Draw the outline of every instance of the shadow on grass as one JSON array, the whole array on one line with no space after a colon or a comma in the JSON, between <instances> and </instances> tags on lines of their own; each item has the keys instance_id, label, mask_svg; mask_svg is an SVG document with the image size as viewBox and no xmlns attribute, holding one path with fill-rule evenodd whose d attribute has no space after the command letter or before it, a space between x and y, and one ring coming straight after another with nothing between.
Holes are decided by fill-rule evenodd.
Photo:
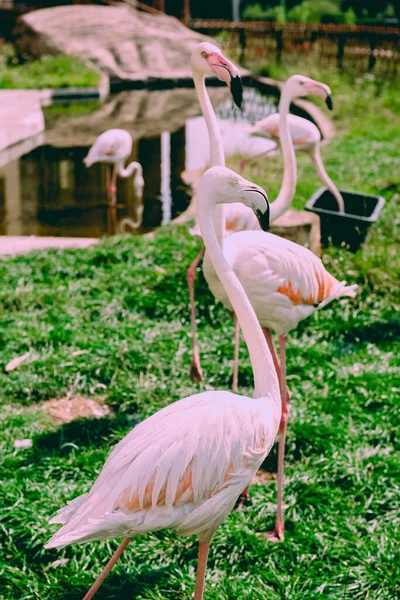
<instances>
[{"instance_id":1,"label":"shadow on grass","mask_svg":"<svg viewBox=\"0 0 400 600\"><path fill-rule=\"evenodd\" d=\"M171 589L171 574L168 568L164 567L144 570L136 575L125 573L116 574L111 573L96 594L96 600L108 600L111 598L120 598L133 599L149 590L153 590L157 586L161 586L162 588ZM93 581L87 588L80 585L72 585L70 580L65 582L66 586L61 592L53 597L59 600L81 600L100 573L93 572ZM180 597L177 589L175 598Z\"/></svg>"},{"instance_id":2,"label":"shadow on grass","mask_svg":"<svg viewBox=\"0 0 400 600\"><path fill-rule=\"evenodd\" d=\"M32 447L26 455L25 460L19 465L41 464L43 457L56 456L65 456L77 449L96 447L102 447L105 439L110 440L110 449L143 419L138 417L134 417L124 414L119 414L114 417L105 417L98 419L77 419L69 423L61 425L57 430L41 434L34 437Z\"/></svg>"}]
</instances>

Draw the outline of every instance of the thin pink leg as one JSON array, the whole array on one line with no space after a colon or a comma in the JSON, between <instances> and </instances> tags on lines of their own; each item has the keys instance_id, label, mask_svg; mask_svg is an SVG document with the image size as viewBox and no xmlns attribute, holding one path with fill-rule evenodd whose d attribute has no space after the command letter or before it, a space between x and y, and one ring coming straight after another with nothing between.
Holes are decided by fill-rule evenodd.
<instances>
[{"instance_id":1,"label":"thin pink leg","mask_svg":"<svg viewBox=\"0 0 400 600\"><path fill-rule=\"evenodd\" d=\"M112 201L111 200L111 179L112 177L111 172L112 168L108 163L106 166L106 180L107 200L107 205L110 206Z\"/></svg>"},{"instance_id":2,"label":"thin pink leg","mask_svg":"<svg viewBox=\"0 0 400 600\"><path fill-rule=\"evenodd\" d=\"M113 168L110 187L111 205L116 208L117 200L116 189L117 173L117 169L115 165Z\"/></svg>"},{"instance_id":3,"label":"thin pink leg","mask_svg":"<svg viewBox=\"0 0 400 600\"><path fill-rule=\"evenodd\" d=\"M235 312L234 315L234 353L233 374L232 392L236 393L238 392L238 378L239 356L240 330L240 326L237 318Z\"/></svg>"},{"instance_id":4,"label":"thin pink leg","mask_svg":"<svg viewBox=\"0 0 400 600\"><path fill-rule=\"evenodd\" d=\"M87 593L82 600L91 600L99 589L109 573L112 569L118 560L129 543L132 538L124 538L124 539L115 552L100 575L96 580Z\"/></svg>"},{"instance_id":5,"label":"thin pink leg","mask_svg":"<svg viewBox=\"0 0 400 600\"><path fill-rule=\"evenodd\" d=\"M209 541L208 543L202 542L204 543L199 543L198 564L197 569L195 589L194 596L194 600L203 600L204 587L206 570L208 556L210 545Z\"/></svg>"},{"instance_id":6,"label":"thin pink leg","mask_svg":"<svg viewBox=\"0 0 400 600\"><path fill-rule=\"evenodd\" d=\"M256 155L242 159L240 162L239 169L240 169L240 173L242 173L246 165L250 162L257 158L264 156L268 154L274 150L276 150L276 146L266 151L264 151Z\"/></svg>"},{"instance_id":7,"label":"thin pink leg","mask_svg":"<svg viewBox=\"0 0 400 600\"><path fill-rule=\"evenodd\" d=\"M277 510L275 529L267 535L268 540L276 542L284 540L283 498L284 468L285 442L288 416L289 412L289 401L290 397L286 383L286 339L284 335L279 336L280 352L280 375L279 380L282 405L282 413L279 431L278 462L277 485Z\"/></svg>"},{"instance_id":8,"label":"thin pink leg","mask_svg":"<svg viewBox=\"0 0 400 600\"><path fill-rule=\"evenodd\" d=\"M204 245L190 266L187 272L187 279L189 291L190 305L190 311L192 335L192 359L190 373L191 380L198 383L203 380L203 376L201 367L197 342L196 313L195 315L195 302L194 287L195 275L197 267L204 254L205 250Z\"/></svg>"}]
</instances>

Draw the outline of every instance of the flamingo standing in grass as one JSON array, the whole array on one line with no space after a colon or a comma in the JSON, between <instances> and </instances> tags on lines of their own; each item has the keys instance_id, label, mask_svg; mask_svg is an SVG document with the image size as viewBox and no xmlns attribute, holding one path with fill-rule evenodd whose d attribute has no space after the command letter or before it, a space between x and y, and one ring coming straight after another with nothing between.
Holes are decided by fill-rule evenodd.
<instances>
[{"instance_id":1,"label":"flamingo standing in grass","mask_svg":"<svg viewBox=\"0 0 400 600\"><path fill-rule=\"evenodd\" d=\"M238 68L222 54L218 47L206 42L197 45L194 49L191 56L192 75L198 100L208 129L211 166L225 166L225 160L222 140L216 116L205 85L206 76L216 76L227 84L231 91L235 103L240 109L242 101L242 84ZM215 215L220 227L223 222L227 234L237 231L246 230L260 229L258 221L251 210L239 203L218 205L215 210ZM197 267L204 254L204 245L187 271L187 277L189 292L192 335L192 357L190 375L192 381L201 382L203 378L198 349L197 341L194 288L195 275ZM190 231L196 237L201 237L198 223ZM233 385L233 390L237 392L237 385ZM235 328L237 336L239 332L238 327Z\"/></svg>"},{"instance_id":2,"label":"flamingo standing in grass","mask_svg":"<svg viewBox=\"0 0 400 600\"><path fill-rule=\"evenodd\" d=\"M347 286L330 275L325 269L320 259L307 249L285 239L260 231L244 231L232 234L224 239L223 213L214 213L214 222L219 241L223 246L223 252L230 266L237 275L247 294L262 327L279 376L282 398L282 418L279 435L277 490L277 515L275 528L267 537L272 541L280 541L284 539L283 500L284 453L289 403L289 392L286 385L286 333L297 326L299 322L332 300L344 296L354 296L356 286ZM289 132L286 118L292 98L310 95L318 96L331 105L330 87L306 77L295 75L288 79L283 87L279 106L280 116L280 139L283 151L285 164L283 183L277 199L270 207L271 221L275 213L293 197L296 183L296 164L293 145ZM213 295L229 309L233 307L206 252L203 267L204 274ZM271 329L280 336L280 362L275 352L271 334ZM235 349L235 368L237 372L237 349Z\"/></svg>"},{"instance_id":3,"label":"flamingo standing in grass","mask_svg":"<svg viewBox=\"0 0 400 600\"><path fill-rule=\"evenodd\" d=\"M309 154L320 179L324 185L328 188L337 201L339 212L344 213L344 203L342 195L336 186L329 177L322 162L320 151L321 134L317 126L307 119L291 114L287 115L289 130L294 145L295 151L303 151ZM258 122L248 130L251 136L267 138L273 140L278 147L280 144L280 116L277 112L270 115ZM249 162L258 157L264 156L276 148L272 148L259 154L249 157L243 159L240 164L241 173Z\"/></svg>"},{"instance_id":4,"label":"flamingo standing in grass","mask_svg":"<svg viewBox=\"0 0 400 600\"><path fill-rule=\"evenodd\" d=\"M263 190L224 167L214 167L204 175L197 189L198 214L202 236L210 259L239 320L248 348L254 375L254 398L237 395L228 391L213 391L196 394L165 407L137 426L115 447L90 491L68 503L51 522L63 525L47 544L47 548L61 547L71 543L123 537L123 541L84 599L92 598L132 537L151 531L172 527L183 535L198 535L199 551L194 600L202 600L209 546L216 530L232 510L239 494L246 487L269 452L276 436L281 416L281 404L278 381L272 358L253 309L238 279L226 262L213 227L213 209L221 202L243 202L260 214L268 215L268 200Z\"/></svg>"},{"instance_id":5,"label":"flamingo standing in grass","mask_svg":"<svg viewBox=\"0 0 400 600\"><path fill-rule=\"evenodd\" d=\"M131 154L132 150L132 138L129 132L121 129L110 129L101 134L95 141L91 147L88 154L83 160L84 164L88 168L95 163L105 163L110 166L107 169L107 198L109 206L116 208L116 184L117 176L124 178L128 178L134 173L133 184L136 197L141 200L143 196L144 183L142 166L139 162L133 161L125 168L124 164Z\"/></svg>"}]
</instances>

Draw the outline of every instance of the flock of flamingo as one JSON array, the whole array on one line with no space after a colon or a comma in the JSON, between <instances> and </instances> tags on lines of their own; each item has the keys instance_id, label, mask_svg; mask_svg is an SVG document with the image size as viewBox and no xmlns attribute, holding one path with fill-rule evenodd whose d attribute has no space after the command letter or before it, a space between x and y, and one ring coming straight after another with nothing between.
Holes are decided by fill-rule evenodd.
<instances>
[{"instance_id":1,"label":"flock of flamingo","mask_svg":"<svg viewBox=\"0 0 400 600\"><path fill-rule=\"evenodd\" d=\"M183 535L198 535L199 549L194 599L202 600L209 547L216 530L233 509L240 496L242 503L253 477L270 451L279 431L276 526L268 536L269 541L282 541L284 537L283 496L284 453L290 394L286 384L286 334L301 321L336 298L355 295L356 285L347 286L328 273L320 259L307 249L264 230L290 206L294 196L297 180L295 149L310 152L320 177L336 196L339 211L343 211L343 198L326 173L319 154L320 133L312 123L289 114L291 99L311 95L319 97L332 107L331 92L327 85L299 75L291 76L283 86L279 104L279 113L266 118L252 128L251 134L272 137L282 149L284 164L283 181L277 198L270 204L264 190L226 167L219 126L205 86L205 76L215 75L227 84L237 105L242 105L242 87L238 69L211 43L200 43L193 51L191 61L196 93L208 128L211 166L201 179L196 191L197 219L195 230L200 232L204 247L188 270L193 346L191 376L196 382L203 379L196 337L194 278L198 264L204 254L203 273L214 296L234 313L235 339L233 391L211 391L195 394L170 404L138 425L114 448L89 492L70 501L50 522L63 525L47 544L47 548L61 547L73 543L116 538L124 539L83 600L92 598L133 536L170 527ZM127 177L134 173L134 184L140 193L143 189L143 176L139 163L124 164L131 152L132 141L127 131L108 130L98 138L85 160L87 167L96 162L107 162L114 168L106 174L109 203L116 205L116 176ZM240 328L247 344L254 378L253 398L237 394L238 346ZM279 357L275 350L272 332L279 336Z\"/></svg>"}]
</instances>

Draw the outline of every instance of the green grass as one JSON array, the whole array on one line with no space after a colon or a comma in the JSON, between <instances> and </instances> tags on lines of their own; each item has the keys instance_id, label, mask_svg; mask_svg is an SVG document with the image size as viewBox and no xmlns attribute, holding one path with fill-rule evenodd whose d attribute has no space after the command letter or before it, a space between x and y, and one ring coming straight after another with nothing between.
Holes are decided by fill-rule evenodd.
<instances>
[{"instance_id":1,"label":"green grass","mask_svg":"<svg viewBox=\"0 0 400 600\"><path fill-rule=\"evenodd\" d=\"M95 87L99 85L100 77L98 73L75 57L67 55L45 56L19 64L10 45L0 45L0 89L34 89L80 87Z\"/></svg>"},{"instance_id":2,"label":"green grass","mask_svg":"<svg viewBox=\"0 0 400 600\"><path fill-rule=\"evenodd\" d=\"M323 76L333 87L337 136L322 152L328 171L340 187L382 194L387 203L364 248L355 254L332 248L324 252L323 260L333 275L361 285L357 299L336 301L300 325L288 340L288 382L293 394L287 446L286 488L286 542L270 546L254 532L270 530L274 522L275 483L253 486L246 509L231 515L218 531L211 550L205 596L206 600L315 600L320 599L395 600L400 585L399 540L399 317L399 208L400 174L397 168L400 127L394 87L365 80L353 84L334 74ZM184 226L161 228L153 238L114 238L88 249L72 251L48 251L0 260L0 378L1 412L0 597L7 599L76 600L82 597L118 542L92 544L45 552L43 545L54 529L47 521L64 502L89 489L111 448L134 424L163 405L202 388L189 383L190 343L185 270L199 249ZM197 547L194 539L178 538L174 533L162 532L135 539L100 591L98 599L125 598L148 600L189 600L193 590ZM198 287L200 347L207 389L230 386L233 326L227 312L213 301L200 273ZM56 427L37 408L43 400L68 394L102 395L113 408L117 416L95 420L82 420ZM277 192L282 173L279 157L249 165L247 175L264 184L272 199ZM306 156L300 156L296 205L300 208L318 184ZM250 394L253 379L245 347L241 350L240 389ZM7 374L3 370L8 361L32 349L37 359ZM32 448L14 450L14 439L32 438ZM276 448L264 465L268 471L276 470ZM74 350L89 350L89 354L73 355Z\"/></svg>"}]
</instances>

